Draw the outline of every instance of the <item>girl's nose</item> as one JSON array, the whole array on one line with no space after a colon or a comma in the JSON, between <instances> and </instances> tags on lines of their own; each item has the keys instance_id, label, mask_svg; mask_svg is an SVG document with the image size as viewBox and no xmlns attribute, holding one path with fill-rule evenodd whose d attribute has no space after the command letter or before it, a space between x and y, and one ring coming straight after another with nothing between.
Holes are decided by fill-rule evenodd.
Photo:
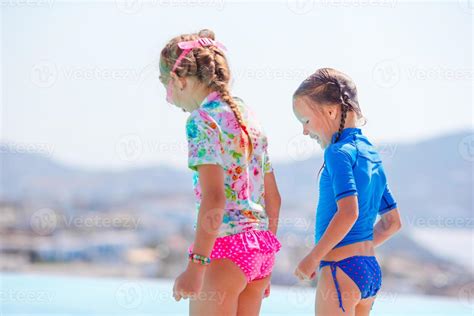
<instances>
[{"instance_id":1,"label":"girl's nose","mask_svg":"<svg viewBox=\"0 0 474 316\"><path fill-rule=\"evenodd\" d=\"M308 135L309 133L307 129L305 128L304 127L303 132L304 135Z\"/></svg>"}]
</instances>

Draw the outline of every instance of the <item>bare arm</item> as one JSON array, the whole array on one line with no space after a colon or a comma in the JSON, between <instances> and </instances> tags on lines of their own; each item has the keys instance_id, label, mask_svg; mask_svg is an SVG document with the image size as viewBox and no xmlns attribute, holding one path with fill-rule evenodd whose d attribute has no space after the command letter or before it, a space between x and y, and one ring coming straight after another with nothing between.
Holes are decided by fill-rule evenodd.
<instances>
[{"instance_id":1,"label":"bare arm","mask_svg":"<svg viewBox=\"0 0 474 316\"><path fill-rule=\"evenodd\" d=\"M352 195L341 198L337 203L338 208L335 214L331 220L326 230L320 240L307 256L301 260L294 273L300 280L305 280L314 278L316 274L316 270L320 262L348 233L358 218L358 200L356 195Z\"/></svg>"},{"instance_id":2,"label":"bare arm","mask_svg":"<svg viewBox=\"0 0 474 316\"><path fill-rule=\"evenodd\" d=\"M202 196L197 222L193 252L203 256L209 257L218 234L223 217L223 211L225 206L224 173L223 169L218 165L212 165L202 165L198 166L199 178Z\"/></svg>"},{"instance_id":3,"label":"bare arm","mask_svg":"<svg viewBox=\"0 0 474 316\"><path fill-rule=\"evenodd\" d=\"M317 244L313 249L310 254L314 259L320 260L336 246L348 233L358 218L358 201L357 196L354 195L348 196L341 199L337 202L338 208L334 216L328 226L325 232Z\"/></svg>"},{"instance_id":4,"label":"bare arm","mask_svg":"<svg viewBox=\"0 0 474 316\"><path fill-rule=\"evenodd\" d=\"M391 237L398 231L401 229L402 225L399 212L398 213L398 208L395 208L385 213L384 213L374 227L374 247L380 246L382 244Z\"/></svg>"},{"instance_id":5,"label":"bare arm","mask_svg":"<svg viewBox=\"0 0 474 316\"><path fill-rule=\"evenodd\" d=\"M281 204L281 199L276 182L276 180L273 172L265 173L264 180L265 200L265 204L266 212L269 218L269 229L272 233L276 235L278 226L278 222Z\"/></svg>"},{"instance_id":6,"label":"bare arm","mask_svg":"<svg viewBox=\"0 0 474 316\"><path fill-rule=\"evenodd\" d=\"M199 165L197 169L199 173L199 180L201 187L202 197L197 222L193 252L209 258L216 239L218 234L223 215L223 211L225 206L224 175L223 169L218 165L205 164L207 165ZM189 261L186 270L176 278L173 288L173 296L178 302L182 298L188 298L193 296L200 292L203 285L206 265L198 264Z\"/></svg>"}]
</instances>

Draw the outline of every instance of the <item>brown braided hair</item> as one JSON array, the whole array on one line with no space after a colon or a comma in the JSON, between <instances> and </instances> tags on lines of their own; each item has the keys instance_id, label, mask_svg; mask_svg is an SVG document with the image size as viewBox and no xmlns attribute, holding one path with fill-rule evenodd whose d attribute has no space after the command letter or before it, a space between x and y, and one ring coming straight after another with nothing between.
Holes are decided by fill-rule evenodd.
<instances>
[{"instance_id":1,"label":"brown braided hair","mask_svg":"<svg viewBox=\"0 0 474 316\"><path fill-rule=\"evenodd\" d=\"M356 113L358 119L363 121L363 125L367 121L362 114L358 101L357 93L357 89L352 79L340 71L330 68L321 68L302 82L293 95L293 99L304 96L309 98L310 100L319 105L329 105L340 104L341 108L341 118L339 128L334 142L337 142L340 138L344 129L347 112L352 111ZM323 165L319 171L318 176L324 167L324 162Z\"/></svg>"},{"instance_id":2,"label":"brown braided hair","mask_svg":"<svg viewBox=\"0 0 474 316\"><path fill-rule=\"evenodd\" d=\"M247 158L251 157L253 150L252 139L248 130L240 109L234 99L230 94L229 84L231 76L227 60L222 50L216 46L212 45L211 46L199 47L192 49L182 60L175 70L176 76L181 77L196 76L199 81L212 90L218 92L222 100L227 103L232 110L241 129L240 145L244 147L247 142ZM208 38L215 40L215 33L207 28L196 33L180 35L170 40L161 51L160 60L160 71L161 77L169 80L171 69L182 51L177 44L183 41L190 41L202 38Z\"/></svg>"}]
</instances>

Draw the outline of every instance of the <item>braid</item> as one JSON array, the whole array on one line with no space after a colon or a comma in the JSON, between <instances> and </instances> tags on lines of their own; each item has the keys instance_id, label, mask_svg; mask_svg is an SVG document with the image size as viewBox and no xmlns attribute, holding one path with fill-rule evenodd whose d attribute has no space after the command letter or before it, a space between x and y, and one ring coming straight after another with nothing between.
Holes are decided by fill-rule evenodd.
<instances>
[{"instance_id":1,"label":"braid","mask_svg":"<svg viewBox=\"0 0 474 316\"><path fill-rule=\"evenodd\" d=\"M227 103L233 112L240 127L242 131L246 134L248 141L249 146L249 150L247 154L247 158L251 157L253 150L252 141L248 130L245 122L242 116L242 114L236 103L230 94L227 84L223 81L217 80L211 83L210 87L212 88L220 94L222 100ZM244 138L241 138L241 145L244 146Z\"/></svg>"},{"instance_id":2,"label":"braid","mask_svg":"<svg viewBox=\"0 0 474 316\"><path fill-rule=\"evenodd\" d=\"M192 76L196 76L201 83L220 94L222 100L227 103L233 112L236 119L242 131L240 141L242 147L245 147L245 138L247 138L248 152L247 158L251 157L253 151L252 140L240 109L230 94L229 87L230 77L230 73L227 61L225 56L221 49L216 46L206 46L204 47L196 47L182 59L181 63L176 67L175 72L179 77ZM172 66L175 62L182 51L176 44L183 41L195 40L199 38L205 38L216 39L214 34L211 30L205 29L195 34L186 34L173 38L165 47L161 52L160 63L160 72L168 76Z\"/></svg>"},{"instance_id":3,"label":"braid","mask_svg":"<svg viewBox=\"0 0 474 316\"><path fill-rule=\"evenodd\" d=\"M337 70L330 68L321 68L304 80L293 94L293 99L300 97L307 97L313 102L321 106L337 104L335 105L341 105L341 119L339 128L335 140L336 143L340 138L343 132L348 111L354 111L358 119L362 119L366 121L361 111L358 100L356 86L353 80L345 74ZM318 174L318 178L325 165L324 162Z\"/></svg>"},{"instance_id":4,"label":"braid","mask_svg":"<svg viewBox=\"0 0 474 316\"><path fill-rule=\"evenodd\" d=\"M341 119L340 124L335 141L336 142L338 141L342 134L342 132L344 128L345 122L347 115L348 110L350 109L350 105L348 103L349 98L347 94L347 93L344 92L342 87L338 80L335 82L339 89L339 96L341 108Z\"/></svg>"},{"instance_id":5,"label":"braid","mask_svg":"<svg viewBox=\"0 0 474 316\"><path fill-rule=\"evenodd\" d=\"M343 93L340 85L338 82L334 83L338 86L339 86L341 97L340 95L341 107L341 119L338 131L334 142L337 142L341 136L344 128L348 110L350 109L350 105L348 103L349 98L348 98L347 94ZM321 172L325 166L325 162L323 162L323 164L320 169L318 173L318 179L319 177Z\"/></svg>"},{"instance_id":6,"label":"braid","mask_svg":"<svg viewBox=\"0 0 474 316\"><path fill-rule=\"evenodd\" d=\"M233 112L236 119L243 133L245 134L248 141L248 149L247 156L248 160L251 157L253 150L252 142L250 134L247 128L247 125L243 118L242 114L237 104L231 95L228 87L228 83L230 80L230 74L226 59L223 53L219 48L213 46L209 48L213 53L213 57L214 71L209 79L209 86L220 94L222 100L227 103ZM245 141L244 137L241 137L241 146L244 147L245 145Z\"/></svg>"},{"instance_id":7,"label":"braid","mask_svg":"<svg viewBox=\"0 0 474 316\"><path fill-rule=\"evenodd\" d=\"M237 104L230 94L228 83L230 80L230 73L225 56L221 50L214 46L209 46L211 47L201 49L195 58L198 63L198 77L201 81L209 86L212 90L217 91L220 95L222 100L227 103L233 112L242 132L246 135L248 146L247 158L251 157L253 150L252 142L250 134L247 128L247 125ZM245 148L245 138L241 137L240 141L241 146Z\"/></svg>"},{"instance_id":8,"label":"braid","mask_svg":"<svg viewBox=\"0 0 474 316\"><path fill-rule=\"evenodd\" d=\"M347 106L345 103L342 103L341 106L341 119L339 128L338 133L336 137L335 142L337 142L342 134L343 128L344 130L345 120L347 116L348 107Z\"/></svg>"}]
</instances>

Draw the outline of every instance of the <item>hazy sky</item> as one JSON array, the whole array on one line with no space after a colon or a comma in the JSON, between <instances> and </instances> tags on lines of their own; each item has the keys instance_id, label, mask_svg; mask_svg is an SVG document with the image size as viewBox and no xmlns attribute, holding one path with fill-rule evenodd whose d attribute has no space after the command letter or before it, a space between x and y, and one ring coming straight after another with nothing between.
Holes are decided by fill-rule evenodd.
<instances>
[{"instance_id":1,"label":"hazy sky","mask_svg":"<svg viewBox=\"0 0 474 316\"><path fill-rule=\"evenodd\" d=\"M233 94L241 97L256 112L268 135L270 143L270 154L274 161L301 159L320 151L314 143L301 137L301 127L292 114L291 95L302 80L318 68L328 66L341 70L351 76L358 86L361 107L369 122L362 131L376 142L413 142L438 135L472 127L472 18L474 14L472 3L463 0L446 3L416 4L412 2L388 0L364 0L345 3L336 0L290 2L284 1L261 4L210 0L153 1L97 2L38 0L25 1L1 1L2 114L1 141L10 143L10 149L18 151L39 151L67 164L93 168L139 167L164 163L182 168L186 167L185 113L165 103L165 91L158 81L155 64L162 46L173 36L206 28L214 29L218 40L226 45L234 79Z\"/></svg>"}]
</instances>

